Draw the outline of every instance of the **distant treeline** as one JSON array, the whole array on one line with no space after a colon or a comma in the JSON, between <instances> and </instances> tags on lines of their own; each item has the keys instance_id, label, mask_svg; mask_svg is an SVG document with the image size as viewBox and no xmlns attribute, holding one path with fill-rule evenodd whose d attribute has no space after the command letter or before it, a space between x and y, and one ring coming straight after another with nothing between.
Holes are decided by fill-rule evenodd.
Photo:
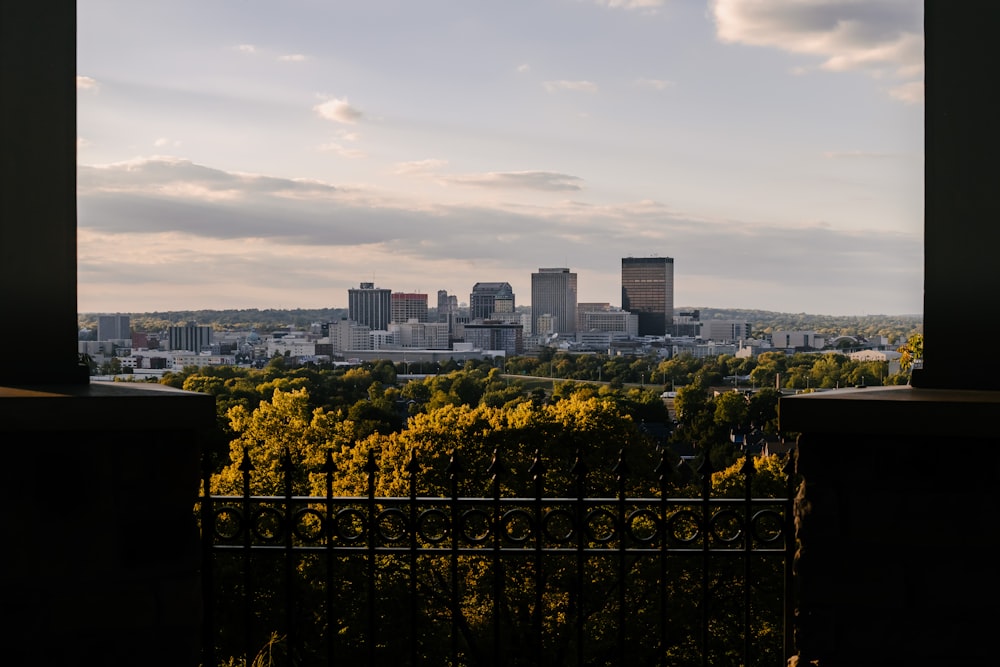
<instances>
[{"instance_id":1,"label":"distant treeline","mask_svg":"<svg viewBox=\"0 0 1000 667\"><path fill-rule=\"evenodd\" d=\"M790 313L748 309L686 308L676 310L699 310L702 321L714 319L745 321L750 323L753 336L759 339L775 331L813 331L826 336L847 335L860 335L865 337L886 336L893 343L916 333L922 333L923 323L922 315L909 314L897 315L862 315L844 316ZM217 329L252 329L262 332L291 328L305 328L314 323L335 321L347 316L347 308L329 308L325 309L253 309L203 310L132 313L119 313L130 315L133 330L145 332L154 332L188 322L212 326ZM81 313L78 319L81 328L96 328L98 313Z\"/></svg>"}]
</instances>

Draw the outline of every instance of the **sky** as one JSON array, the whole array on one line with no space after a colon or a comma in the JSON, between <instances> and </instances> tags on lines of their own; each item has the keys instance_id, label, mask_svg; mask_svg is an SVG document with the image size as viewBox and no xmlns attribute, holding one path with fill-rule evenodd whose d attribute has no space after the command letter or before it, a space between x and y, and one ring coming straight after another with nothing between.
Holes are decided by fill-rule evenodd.
<instances>
[{"instance_id":1,"label":"sky","mask_svg":"<svg viewBox=\"0 0 1000 667\"><path fill-rule=\"evenodd\" d=\"M466 301L476 282L510 282L518 305L530 305L530 276L540 268L565 267L578 274L578 301L620 304L622 257L673 257L677 307L743 308L831 315L920 314L923 300L923 9L921 0L181 0L157 3L122 0L78 0L78 310L90 313L210 309L347 307L347 290L367 281L396 292L427 293L432 307L439 289Z\"/></svg>"}]
</instances>

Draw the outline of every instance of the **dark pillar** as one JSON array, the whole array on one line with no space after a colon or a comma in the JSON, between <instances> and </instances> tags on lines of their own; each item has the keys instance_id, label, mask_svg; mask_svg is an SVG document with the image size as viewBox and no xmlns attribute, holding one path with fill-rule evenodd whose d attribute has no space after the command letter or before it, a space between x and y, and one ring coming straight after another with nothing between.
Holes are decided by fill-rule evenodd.
<instances>
[{"instance_id":1,"label":"dark pillar","mask_svg":"<svg viewBox=\"0 0 1000 667\"><path fill-rule=\"evenodd\" d=\"M0 555L0 608L6 631L5 663L16 665L102 664L111 666L192 667L199 664L201 599L198 527L195 519L202 441L215 425L215 403L209 395L138 384L90 382L77 354L76 170L76 0L51 0L38 2L0 2L0 274L0 457L0 486L8 493L0 514L5 536Z\"/></svg>"},{"instance_id":2,"label":"dark pillar","mask_svg":"<svg viewBox=\"0 0 1000 667\"><path fill-rule=\"evenodd\" d=\"M1000 389L1000 356L988 353L971 356L959 351L958 336L969 323L995 323L1000 277L997 266L1000 249L1000 197L997 193L1000 147L1000 101L989 83L995 78L998 60L993 31L1000 17L1000 4L983 0L975 2L925 2L925 204L924 367L913 375L913 386L935 388Z\"/></svg>"},{"instance_id":3,"label":"dark pillar","mask_svg":"<svg viewBox=\"0 0 1000 667\"><path fill-rule=\"evenodd\" d=\"M4 91L0 111L0 170L0 311L3 315L0 338L3 360L0 364L0 384L79 384L88 381L77 360L76 167L76 7L74 0L41 2L0 2L0 90ZM47 341L42 350L24 343L29 338Z\"/></svg>"},{"instance_id":4,"label":"dark pillar","mask_svg":"<svg viewBox=\"0 0 1000 667\"><path fill-rule=\"evenodd\" d=\"M1000 128L996 121L998 106L990 86L999 59L992 45L1000 4L981 2L925 2L925 58L926 62L924 368L913 375L911 386L843 390L781 398L779 409L782 430L797 434L797 470L802 480L796 503L796 647L799 664L866 666L925 664L984 664L995 660L990 641L1000 583L992 547L1000 504L1000 437L997 430L1000 396L1000 359L989 351L971 356L960 348L963 329L970 322L993 323L1000 284L997 253L1000 246L1000 197L997 193Z\"/></svg>"}]
</instances>

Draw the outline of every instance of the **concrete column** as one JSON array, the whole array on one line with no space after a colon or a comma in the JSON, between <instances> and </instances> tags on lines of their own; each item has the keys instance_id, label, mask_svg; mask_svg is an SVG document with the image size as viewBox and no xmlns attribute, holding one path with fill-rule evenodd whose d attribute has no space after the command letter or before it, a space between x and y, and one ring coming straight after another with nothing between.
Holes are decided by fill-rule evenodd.
<instances>
[{"instance_id":1,"label":"concrete column","mask_svg":"<svg viewBox=\"0 0 1000 667\"><path fill-rule=\"evenodd\" d=\"M997 294L1000 283L997 258L1000 247L1000 198L997 194L998 158L1000 151L1000 104L989 82L994 78L999 59L994 44L994 27L1000 19L1000 4L982 0L974 2L925 2L925 195L924 368L913 375L913 385L928 388L1000 389L1000 356L969 347L979 341L963 338L977 330L986 332L997 320ZM988 333L981 342L989 342Z\"/></svg>"},{"instance_id":2,"label":"concrete column","mask_svg":"<svg viewBox=\"0 0 1000 667\"><path fill-rule=\"evenodd\" d=\"M87 383L87 374L77 363L76 158L76 5L74 0L54 0L43 2L0 2L0 89L4 98L0 108L0 252L0 311L4 320L0 329L0 385Z\"/></svg>"}]
</instances>

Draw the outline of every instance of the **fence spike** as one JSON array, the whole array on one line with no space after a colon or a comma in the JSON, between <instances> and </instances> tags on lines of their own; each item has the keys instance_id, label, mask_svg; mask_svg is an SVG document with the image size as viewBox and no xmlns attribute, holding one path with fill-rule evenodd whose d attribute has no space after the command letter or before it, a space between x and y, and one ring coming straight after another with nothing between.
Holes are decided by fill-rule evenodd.
<instances>
[{"instance_id":1,"label":"fence spike","mask_svg":"<svg viewBox=\"0 0 1000 667\"><path fill-rule=\"evenodd\" d=\"M333 451L330 447L325 450L325 460L320 469L320 472L331 476L337 472L337 468L333 458Z\"/></svg>"},{"instance_id":2,"label":"fence spike","mask_svg":"<svg viewBox=\"0 0 1000 667\"><path fill-rule=\"evenodd\" d=\"M406 471L412 476L415 476L419 471L419 465L417 461L416 453L414 449L410 449L409 456L407 462L405 466Z\"/></svg>"},{"instance_id":3,"label":"fence spike","mask_svg":"<svg viewBox=\"0 0 1000 667\"><path fill-rule=\"evenodd\" d=\"M363 471L369 474L373 474L378 472L379 468L375 456L375 452L374 448L368 449L367 460L363 468Z\"/></svg>"},{"instance_id":4,"label":"fence spike","mask_svg":"<svg viewBox=\"0 0 1000 667\"><path fill-rule=\"evenodd\" d=\"M240 472L249 472L255 469L249 455L249 448L246 444L243 447L242 457L239 468Z\"/></svg>"},{"instance_id":5,"label":"fence spike","mask_svg":"<svg viewBox=\"0 0 1000 667\"><path fill-rule=\"evenodd\" d=\"M494 449L490 465L487 469L487 473L492 480L496 481L501 477L504 476L509 472L500 455L499 448Z\"/></svg>"},{"instance_id":6,"label":"fence spike","mask_svg":"<svg viewBox=\"0 0 1000 667\"><path fill-rule=\"evenodd\" d=\"M448 476L453 479L456 478L465 471L460 459L456 453L453 450L450 455L449 463L446 469Z\"/></svg>"},{"instance_id":7,"label":"fence spike","mask_svg":"<svg viewBox=\"0 0 1000 667\"><path fill-rule=\"evenodd\" d=\"M625 448L620 448L618 460L612 470L615 473L619 480L621 480L631 472L631 471L625 457Z\"/></svg>"},{"instance_id":8,"label":"fence spike","mask_svg":"<svg viewBox=\"0 0 1000 667\"><path fill-rule=\"evenodd\" d=\"M540 450L536 449L534 458L532 463L528 470L529 474L533 480L538 480L543 477L546 471L545 465L541 457Z\"/></svg>"}]
</instances>

